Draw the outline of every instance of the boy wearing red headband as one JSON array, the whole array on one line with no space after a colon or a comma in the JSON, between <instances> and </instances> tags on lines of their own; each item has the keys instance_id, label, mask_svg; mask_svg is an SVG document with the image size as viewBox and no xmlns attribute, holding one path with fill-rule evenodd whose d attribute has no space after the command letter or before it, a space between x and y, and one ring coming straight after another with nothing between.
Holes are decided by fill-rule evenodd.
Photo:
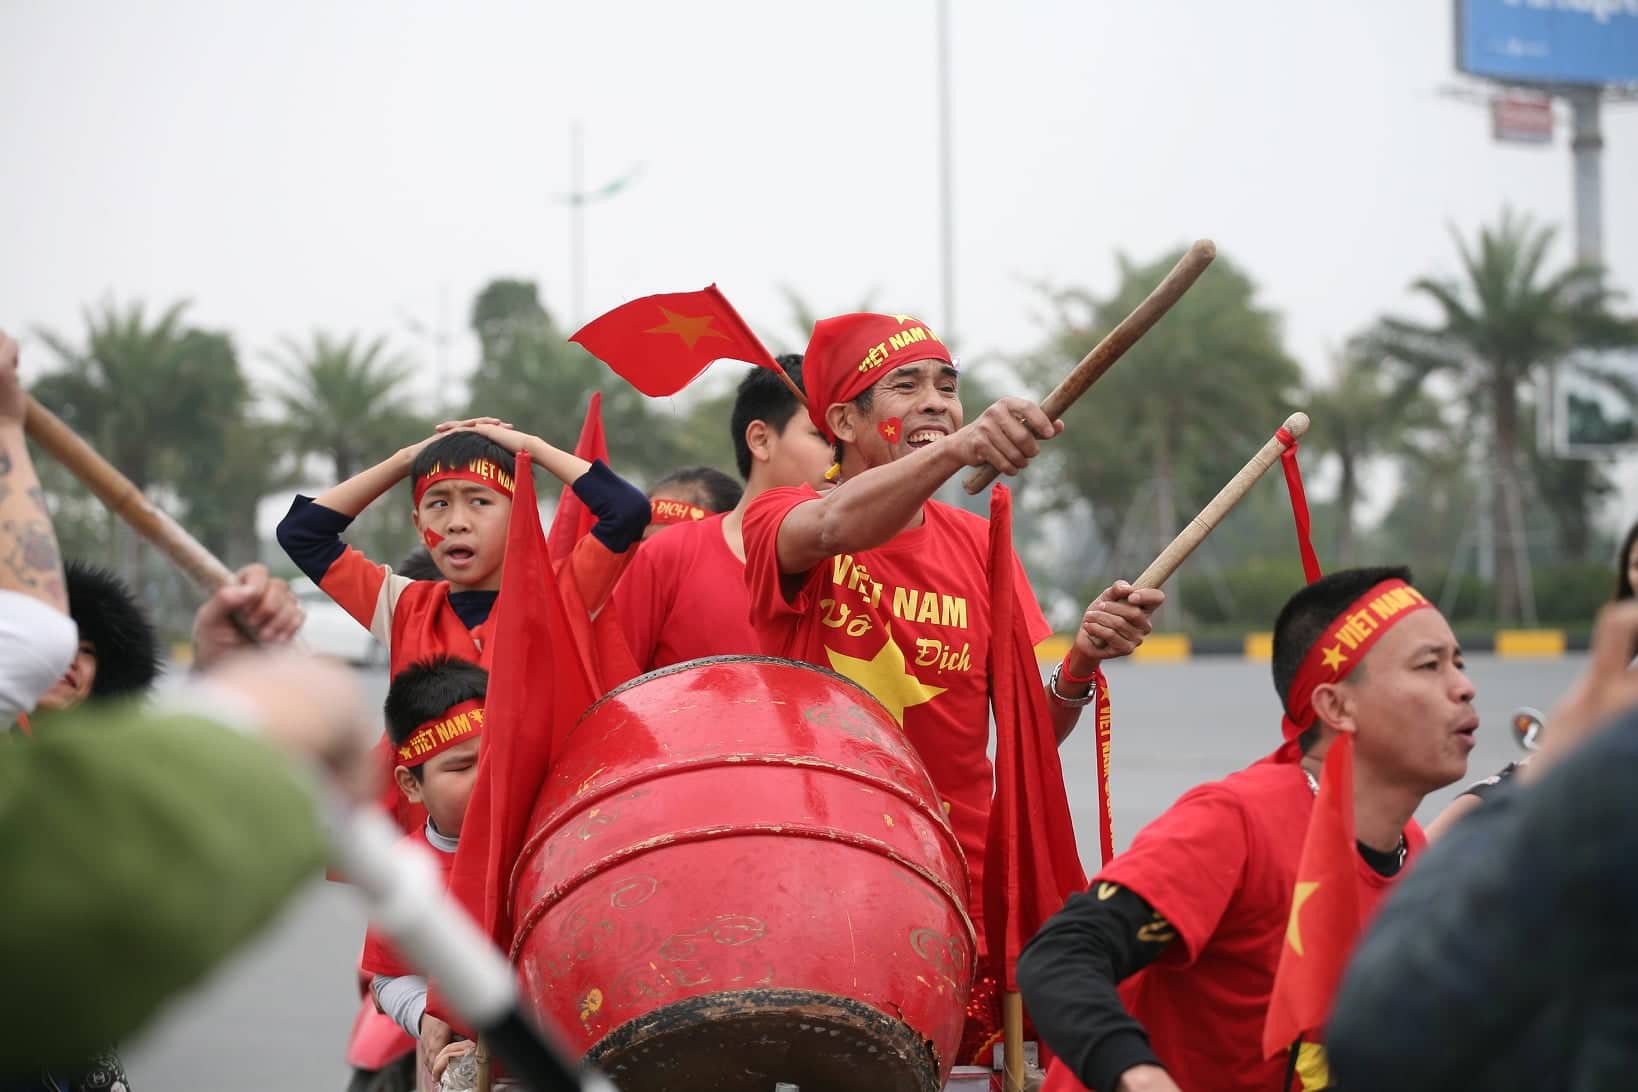
<instances>
[{"instance_id":1,"label":"boy wearing red headband","mask_svg":"<svg viewBox=\"0 0 1638 1092\"><path fill-rule=\"evenodd\" d=\"M956 368L948 350L926 325L907 315L851 314L818 321L804 357L810 420L835 448L841 484L822 496L810 486L770 489L751 503L744 517L745 575L751 598L752 621L765 652L806 661L846 675L873 693L902 725L923 759L965 854L969 872L968 907L975 923L983 922L981 874L993 788L989 743L990 626L988 521L930 498L958 470L987 463L1012 475L1064 428L1027 399L1004 398L965 425ZM1047 689L1056 737L1063 740L1094 695L1092 688L1101 660L1130 653L1150 630L1149 614L1163 601L1163 593L1116 584L1087 609L1067 659L1053 674ZM1036 642L1051 632L1024 574L1019 571L1020 609ZM969 1028L998 1024L999 999L980 987ZM977 1046L969 1034L961 1061Z\"/></svg>"},{"instance_id":2,"label":"boy wearing red headband","mask_svg":"<svg viewBox=\"0 0 1638 1092\"><path fill-rule=\"evenodd\" d=\"M483 632L499 588L513 486L511 470L517 450L526 446L535 461L572 488L599 519L592 532L578 544L568 564L588 611L600 610L648 521L648 503L639 490L614 474L602 460L592 464L486 417L460 423L401 451L313 499L299 495L278 528L279 542L304 573L388 647L393 672L429 655L448 654L485 663ZM411 581L342 542L341 535L361 511L407 475L413 482L412 519L443 581Z\"/></svg>"},{"instance_id":3,"label":"boy wearing red headband","mask_svg":"<svg viewBox=\"0 0 1638 1092\"><path fill-rule=\"evenodd\" d=\"M757 653L762 645L751 625L745 578L744 517L748 506L762 493L781 486L822 485L831 459L830 445L802 411L802 404L775 372L753 367L739 384L730 423L738 471L747 484L736 505L724 514L689 513L663 536L645 542L616 588L615 603L628 645L643 672L706 656ZM777 359L794 383L802 384L802 356L790 353ZM653 501L655 524L672 514L661 507L676 502Z\"/></svg>"},{"instance_id":4,"label":"boy wearing red headband","mask_svg":"<svg viewBox=\"0 0 1638 1092\"><path fill-rule=\"evenodd\" d=\"M1285 947L1317 954L1319 921L1291 916L1305 840L1328 755L1353 756L1351 784L1341 790L1358 845L1347 848L1341 873L1356 882L1358 910L1367 915L1425 840L1412 815L1427 794L1464 777L1478 721L1460 647L1443 615L1413 586L1405 569L1373 568L1336 572L1302 589L1284 606L1275 625L1272 674L1284 704L1283 745L1272 755L1226 778L1192 789L1145 829L1044 927L1019 959L1018 976L1031 1018L1056 1056L1044 1090L1272 1090L1288 1087L1325 1088L1323 1053L1308 1046L1269 1059L1262 1044L1276 973Z\"/></svg>"},{"instance_id":5,"label":"boy wearing red headband","mask_svg":"<svg viewBox=\"0 0 1638 1092\"><path fill-rule=\"evenodd\" d=\"M430 848L442 876L447 880L475 780L488 676L479 666L446 656L415 663L394 677L384 705L388 734L394 749L393 781L406 800L425 808L428 817L423 830L407 835L407 840ZM372 929L367 935L360 966L371 978L370 987L381 1009L411 1035L422 1041L430 1060L449 1040L449 1027L426 1013L428 982L405 966L389 944Z\"/></svg>"},{"instance_id":6,"label":"boy wearing red headband","mask_svg":"<svg viewBox=\"0 0 1638 1092\"><path fill-rule=\"evenodd\" d=\"M676 469L668 473L650 488L651 521L644 537L646 541L662 530L680 524L700 521L732 510L742 500L743 490L731 477L713 467L701 465Z\"/></svg>"}]
</instances>

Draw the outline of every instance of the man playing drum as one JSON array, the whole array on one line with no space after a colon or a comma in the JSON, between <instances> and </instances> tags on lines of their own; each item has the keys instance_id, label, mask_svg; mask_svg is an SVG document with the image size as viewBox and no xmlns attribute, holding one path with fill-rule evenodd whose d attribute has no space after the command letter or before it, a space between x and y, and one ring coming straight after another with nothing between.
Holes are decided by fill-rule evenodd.
<instances>
[{"instance_id":1,"label":"man playing drum","mask_svg":"<svg viewBox=\"0 0 1638 1092\"><path fill-rule=\"evenodd\" d=\"M990 605L987 601L988 523L981 517L930 499L957 470L987 464L1014 475L1040 453L1040 444L1064 430L1029 399L1003 398L965 425L956 366L947 348L924 324L908 315L848 314L819 321L803 359L810 419L834 446L841 484L822 496L810 486L771 489L757 497L744 516L744 541L752 620L765 651L835 670L868 689L902 725L925 764L968 861L970 916L983 922L981 872L992 793L992 770L989 758ZM1092 693L1101 660L1131 653L1150 630L1149 616L1165 599L1159 590L1135 590L1121 581L1099 595L1085 612L1070 651L1047 685L1057 740L1067 738ZM1000 1023L993 974L984 959L960 1059L966 1059ZM1051 632L1022 572L1020 609L1036 642Z\"/></svg>"}]
</instances>

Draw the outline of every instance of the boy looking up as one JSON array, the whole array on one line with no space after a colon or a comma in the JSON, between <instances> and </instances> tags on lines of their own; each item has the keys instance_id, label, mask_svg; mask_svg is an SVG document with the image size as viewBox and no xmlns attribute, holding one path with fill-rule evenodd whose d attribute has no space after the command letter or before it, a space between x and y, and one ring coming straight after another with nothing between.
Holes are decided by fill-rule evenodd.
<instances>
[{"instance_id":1,"label":"boy looking up","mask_svg":"<svg viewBox=\"0 0 1638 1092\"><path fill-rule=\"evenodd\" d=\"M414 663L394 677L383 707L394 754L393 782L406 801L424 808L428 817L422 829L405 837L431 849L446 884L476 776L488 675L479 665L451 657L441 656ZM371 977L371 990L384 1013L421 1042L429 1059L437 1054L450 1040L450 1027L426 1013L427 979L411 973L390 946L373 930L367 935L360 967Z\"/></svg>"},{"instance_id":2,"label":"boy looking up","mask_svg":"<svg viewBox=\"0 0 1638 1092\"><path fill-rule=\"evenodd\" d=\"M499 588L513 487L511 468L517 451L527 447L533 460L571 487L599 520L590 534L578 544L567 565L584 603L593 614L601 608L648 521L649 503L640 491L614 474L602 460L592 464L488 417L439 425L439 431L312 499L299 495L277 529L280 544L306 575L388 647L392 671L439 653L485 663L483 632ZM413 522L443 580L411 581L341 541L341 534L364 509L406 476L413 482Z\"/></svg>"}]
</instances>

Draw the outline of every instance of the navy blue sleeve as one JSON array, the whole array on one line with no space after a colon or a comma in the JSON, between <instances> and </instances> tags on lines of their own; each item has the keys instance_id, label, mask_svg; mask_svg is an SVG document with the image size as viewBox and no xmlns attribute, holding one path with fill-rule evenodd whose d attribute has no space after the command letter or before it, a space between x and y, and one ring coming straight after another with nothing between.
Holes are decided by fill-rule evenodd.
<instances>
[{"instance_id":1,"label":"navy blue sleeve","mask_svg":"<svg viewBox=\"0 0 1638 1092\"><path fill-rule=\"evenodd\" d=\"M651 511L648 499L642 492L612 471L600 458L593 462L590 469L572 484L573 492L599 520L590 532L612 553L623 553L639 541L651 518Z\"/></svg>"},{"instance_id":2,"label":"navy blue sleeve","mask_svg":"<svg viewBox=\"0 0 1638 1092\"><path fill-rule=\"evenodd\" d=\"M298 568L316 584L320 584L331 565L342 555L346 547L340 536L351 524L352 518L316 503L312 498L298 494L289 510L275 529L277 541Z\"/></svg>"}]
</instances>

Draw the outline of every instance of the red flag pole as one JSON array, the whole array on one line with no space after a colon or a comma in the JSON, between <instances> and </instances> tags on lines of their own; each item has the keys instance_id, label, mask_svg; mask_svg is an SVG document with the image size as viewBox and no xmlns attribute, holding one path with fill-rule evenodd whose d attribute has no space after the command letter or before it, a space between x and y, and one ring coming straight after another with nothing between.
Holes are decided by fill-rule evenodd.
<instances>
[{"instance_id":1,"label":"red flag pole","mask_svg":"<svg viewBox=\"0 0 1638 1092\"><path fill-rule=\"evenodd\" d=\"M773 361L773 368L789 390L805 410L808 406L808 401L803 391L797 386L783 366L779 364L776 357Z\"/></svg>"}]
</instances>

